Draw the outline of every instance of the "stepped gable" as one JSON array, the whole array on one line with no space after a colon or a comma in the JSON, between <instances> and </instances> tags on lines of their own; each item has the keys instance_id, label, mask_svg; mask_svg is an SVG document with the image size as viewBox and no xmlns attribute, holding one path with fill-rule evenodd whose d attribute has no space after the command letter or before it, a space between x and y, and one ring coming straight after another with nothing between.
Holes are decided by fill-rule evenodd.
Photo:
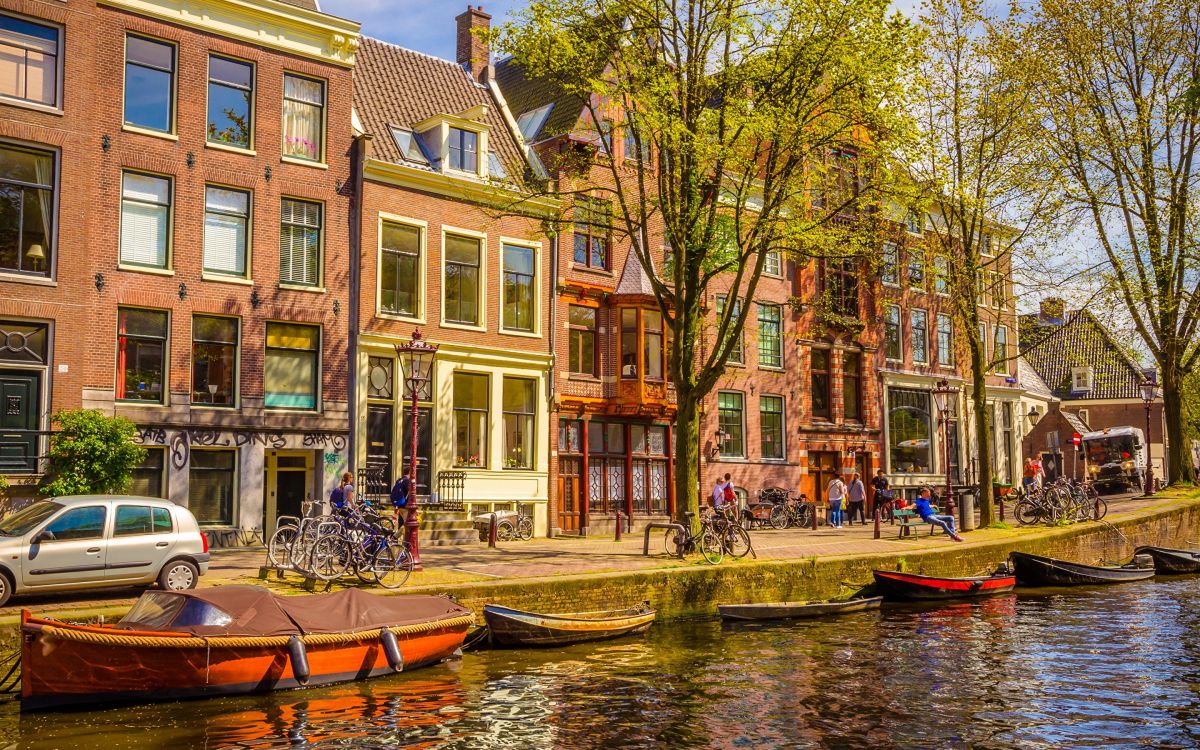
<instances>
[{"instance_id":1,"label":"stepped gable","mask_svg":"<svg viewBox=\"0 0 1200 750\"><path fill-rule=\"evenodd\" d=\"M487 113L482 120L489 126L488 145L497 155L508 174L522 175L526 163L523 150L505 120L500 106L487 87L474 81L463 67L455 63L364 36L357 54L354 75L354 107L365 131L373 135L372 148L375 157L391 162L432 169L405 159L391 133L391 126L407 129L433 116L457 114L481 105L487 105Z\"/></svg>"},{"instance_id":2,"label":"stepped gable","mask_svg":"<svg viewBox=\"0 0 1200 750\"><path fill-rule=\"evenodd\" d=\"M1020 342L1024 358L1056 397L1065 401L1085 399L1141 399L1139 386L1143 379L1143 369L1115 340L1107 329L1087 310L1065 311L1060 318L1028 313L1020 318ZM1072 367L1090 366L1093 370L1093 386L1091 390L1073 392L1071 386Z\"/></svg>"}]
</instances>

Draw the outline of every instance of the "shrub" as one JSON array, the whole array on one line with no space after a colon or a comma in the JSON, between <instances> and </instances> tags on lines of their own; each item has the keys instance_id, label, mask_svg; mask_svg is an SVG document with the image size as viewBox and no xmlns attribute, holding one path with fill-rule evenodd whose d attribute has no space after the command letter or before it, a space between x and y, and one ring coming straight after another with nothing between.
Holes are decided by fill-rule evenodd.
<instances>
[{"instance_id":1,"label":"shrub","mask_svg":"<svg viewBox=\"0 0 1200 750\"><path fill-rule=\"evenodd\" d=\"M137 429L134 423L124 417L110 417L97 410L78 409L56 412L51 421L60 428L51 436L48 457L48 480L40 489L41 493L50 496L114 493L126 491L134 468L145 459L145 450L132 441Z\"/></svg>"}]
</instances>

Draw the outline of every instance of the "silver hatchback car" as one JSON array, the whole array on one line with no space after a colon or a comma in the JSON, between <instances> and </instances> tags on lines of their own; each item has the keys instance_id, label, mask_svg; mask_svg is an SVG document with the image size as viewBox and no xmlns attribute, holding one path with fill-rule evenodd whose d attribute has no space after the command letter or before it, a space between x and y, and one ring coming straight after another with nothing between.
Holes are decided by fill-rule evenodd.
<instances>
[{"instance_id":1,"label":"silver hatchback car","mask_svg":"<svg viewBox=\"0 0 1200 750\"><path fill-rule=\"evenodd\" d=\"M94 495L64 497L36 502L0 521L0 607L14 594L153 584L173 590L194 589L200 575L207 573L210 560L207 541L190 511L166 500L131 496Z\"/></svg>"}]
</instances>

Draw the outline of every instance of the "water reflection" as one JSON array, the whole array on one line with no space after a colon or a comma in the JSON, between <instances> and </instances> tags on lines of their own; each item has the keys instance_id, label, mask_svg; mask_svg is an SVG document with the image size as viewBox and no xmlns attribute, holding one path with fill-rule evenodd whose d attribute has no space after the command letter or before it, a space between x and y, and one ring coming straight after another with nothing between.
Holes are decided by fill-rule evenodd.
<instances>
[{"instance_id":1,"label":"water reflection","mask_svg":"<svg viewBox=\"0 0 1200 750\"><path fill-rule=\"evenodd\" d=\"M20 716L12 704L0 705L0 735L15 748L435 748L449 750L527 748L920 748L1195 747L1200 745L1200 638L1200 580L1170 580L1111 588L1008 596L948 606L892 607L831 620L730 626L711 621L654 628L647 637L553 651L499 651L470 654L461 662L368 682L257 697L144 706L85 713Z\"/></svg>"}]
</instances>

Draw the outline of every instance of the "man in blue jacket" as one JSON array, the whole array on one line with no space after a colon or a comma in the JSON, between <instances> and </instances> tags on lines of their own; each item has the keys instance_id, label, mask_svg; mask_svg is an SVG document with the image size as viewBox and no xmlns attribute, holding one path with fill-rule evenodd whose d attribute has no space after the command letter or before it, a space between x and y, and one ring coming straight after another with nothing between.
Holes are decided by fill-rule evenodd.
<instances>
[{"instance_id":1,"label":"man in blue jacket","mask_svg":"<svg viewBox=\"0 0 1200 750\"><path fill-rule=\"evenodd\" d=\"M926 486L921 488L918 496L915 501L915 510L923 521L941 527L954 541L959 542L964 540L956 533L954 517L950 515L936 515L931 505L931 489Z\"/></svg>"}]
</instances>

